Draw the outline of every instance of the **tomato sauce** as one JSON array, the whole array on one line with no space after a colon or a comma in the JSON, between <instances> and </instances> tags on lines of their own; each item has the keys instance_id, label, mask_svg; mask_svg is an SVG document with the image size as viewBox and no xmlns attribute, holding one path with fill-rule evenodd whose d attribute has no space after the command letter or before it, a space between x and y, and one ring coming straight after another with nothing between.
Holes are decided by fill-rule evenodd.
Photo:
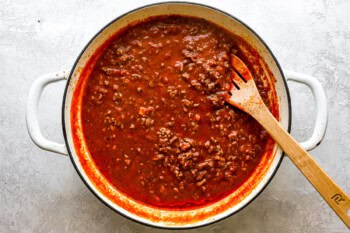
<instances>
[{"instance_id":1,"label":"tomato sauce","mask_svg":"<svg viewBox=\"0 0 350 233\"><path fill-rule=\"evenodd\" d=\"M164 16L149 19L126 28L111 38L99 53L86 82L82 101L81 114L84 138L89 151L96 165L105 178L118 190L138 202L159 208L172 209L186 209L198 207L212 203L230 194L244 183L257 167L266 150L270 138L260 125L249 115L227 104L221 96L230 89L231 81L230 54L234 54L241 58L249 67L261 96L267 106L275 110L274 104L269 97L272 88L262 80L262 73L253 68L255 60L243 54L241 47L248 48L253 51L243 40L220 27L202 19L179 16Z\"/></svg>"}]
</instances>

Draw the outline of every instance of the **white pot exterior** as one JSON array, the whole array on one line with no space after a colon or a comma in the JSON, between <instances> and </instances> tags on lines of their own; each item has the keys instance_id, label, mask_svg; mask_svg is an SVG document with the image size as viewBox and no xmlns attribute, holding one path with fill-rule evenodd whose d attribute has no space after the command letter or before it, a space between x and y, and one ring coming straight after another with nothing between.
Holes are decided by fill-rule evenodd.
<instances>
[{"instance_id":1,"label":"white pot exterior","mask_svg":"<svg viewBox=\"0 0 350 233\"><path fill-rule=\"evenodd\" d=\"M66 72L61 72L46 74L35 80L30 90L26 110L26 119L28 131L34 143L43 149L65 155L69 155L78 173L89 189L103 202L111 208L121 214L136 221L156 227L169 228L191 228L206 225L220 220L237 212L251 202L266 186L278 168L283 156L281 151L276 145L271 154L263 156L259 165L250 178L240 187L230 195L210 205L193 210L179 211L162 210L140 204L124 195L108 183L95 166L87 149L81 128L80 113L80 106L75 93L73 99L73 92L83 93L80 85L84 79L80 79L81 73L94 52L113 34L131 22L138 21L152 16L174 14L192 16L206 19L223 27L242 38L252 46L259 54L262 59L261 66L268 66L265 71L266 81L275 86L279 110L280 122L284 129L289 130L291 120L290 99L286 80L276 60L262 40L248 27L237 19L221 11L206 6L190 3L169 2L151 5L137 9L122 16L113 21L100 31L88 44L78 58L70 74ZM69 79L63 100L62 125L66 144L60 144L46 139L41 132L38 119L38 105L42 91L47 84ZM301 145L307 150L315 148L322 140L326 130L327 122L327 107L325 93L320 83L314 78L307 75L294 72L286 71L287 80L292 80L307 85L313 93L317 109L317 113L314 131L310 139ZM91 165L84 168L94 172L89 174L84 170L81 161L81 155L85 164L90 161ZM78 110L71 115L71 106ZM73 134L80 139L73 141ZM103 183L96 184L96 178ZM105 188L104 192L100 192L101 186ZM77 147L74 142L82 144ZM76 150L76 147L79 151L79 157ZM95 179L90 178L92 173Z\"/></svg>"}]
</instances>

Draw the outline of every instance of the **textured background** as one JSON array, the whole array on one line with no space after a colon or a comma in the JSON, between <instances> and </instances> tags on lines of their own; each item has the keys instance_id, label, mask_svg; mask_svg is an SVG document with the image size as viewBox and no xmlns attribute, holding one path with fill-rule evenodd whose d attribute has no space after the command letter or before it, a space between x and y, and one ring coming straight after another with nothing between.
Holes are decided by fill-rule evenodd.
<instances>
[{"instance_id":1,"label":"textured background","mask_svg":"<svg viewBox=\"0 0 350 233\"><path fill-rule=\"evenodd\" d=\"M0 232L161 232L161 231L135 223L120 216L102 204L84 185L76 173L68 158L41 150L34 145L28 135L25 124L24 111L29 87L38 76L45 73L70 68L78 54L95 32L115 17L133 8L154 1L104 1L64 0L58 1L0 0L0 193ZM350 1L344 0L333 1L319 0L276 1L272 0L254 1L208 1L203 2L227 11L246 22L265 40L281 63L282 67L313 75L322 82L328 96L329 110L329 121L327 134L321 145L311 153L330 176L350 194L350 28ZM191 232L247 232L251 233L278 232L296 232L319 233L348 232L347 228L327 206L318 194L286 157L275 177L268 187L252 204L236 215L210 226L194 230ZM315 110L311 94L304 85L290 83L293 109L293 135L300 141L309 138L313 125ZM60 124L60 112L64 83L49 86L45 91L40 106L41 127L46 137L63 143L62 131Z\"/></svg>"}]
</instances>

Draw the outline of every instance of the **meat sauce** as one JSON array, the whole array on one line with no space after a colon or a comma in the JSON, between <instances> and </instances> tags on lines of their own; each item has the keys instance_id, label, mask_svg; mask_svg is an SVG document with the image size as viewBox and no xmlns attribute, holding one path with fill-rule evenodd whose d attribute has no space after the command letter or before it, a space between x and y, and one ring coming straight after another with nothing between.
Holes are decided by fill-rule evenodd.
<instances>
[{"instance_id":1,"label":"meat sauce","mask_svg":"<svg viewBox=\"0 0 350 233\"><path fill-rule=\"evenodd\" d=\"M195 208L212 203L230 194L246 181L257 166L266 149L269 136L255 120L245 113L227 104L222 97L229 89L231 84L230 77L231 69L230 54L235 54L252 68L252 62L240 51L240 45L248 46L244 41L216 25L201 19L179 16L164 16L149 19L131 26L119 32L110 39L106 48L101 51L86 82L82 103L81 118L84 137L89 151L96 165L105 178L118 190L137 201L157 208L176 209ZM265 104L271 108L273 104L268 96L271 89L261 80L260 75L251 69L255 81Z\"/></svg>"}]
</instances>

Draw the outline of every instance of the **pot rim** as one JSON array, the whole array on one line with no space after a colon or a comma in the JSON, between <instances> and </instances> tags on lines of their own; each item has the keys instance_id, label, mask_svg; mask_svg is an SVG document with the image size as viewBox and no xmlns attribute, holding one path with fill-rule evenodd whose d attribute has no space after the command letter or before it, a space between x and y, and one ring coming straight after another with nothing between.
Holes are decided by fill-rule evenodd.
<instances>
[{"instance_id":1,"label":"pot rim","mask_svg":"<svg viewBox=\"0 0 350 233\"><path fill-rule=\"evenodd\" d=\"M250 200L235 212L231 213L224 217L206 223L202 223L194 226L178 226L180 227L172 226L159 226L161 225L147 223L131 217L121 212L114 208L102 199L92 187L87 183L76 164L73 157L68 140L65 120L66 102L66 98L69 85L76 67L79 61L89 45L97 38L99 34L116 21L125 16L133 12L149 7L159 5L175 4L194 5L209 8L207 9L217 11L237 21L254 34L268 51L276 64L281 75L286 92L289 116L288 123L288 131L290 134L292 118L291 99L288 85L282 69L278 61L272 52L272 51L261 37L251 28L241 20L227 12L212 6L200 3L181 1L168 1L164 2L161 2L144 5L130 10L125 13L120 15L112 20L95 33L95 34L87 43L81 51L74 63L70 72L64 92L62 106L62 124L63 134L69 157L77 173L87 188L104 204L115 212L128 219L141 224L155 228L162 229L169 229L178 230L193 229L210 225L221 221L241 211L256 199L265 189L274 177L284 157L284 153L283 151L277 164L270 177L257 194Z\"/></svg>"}]
</instances>

